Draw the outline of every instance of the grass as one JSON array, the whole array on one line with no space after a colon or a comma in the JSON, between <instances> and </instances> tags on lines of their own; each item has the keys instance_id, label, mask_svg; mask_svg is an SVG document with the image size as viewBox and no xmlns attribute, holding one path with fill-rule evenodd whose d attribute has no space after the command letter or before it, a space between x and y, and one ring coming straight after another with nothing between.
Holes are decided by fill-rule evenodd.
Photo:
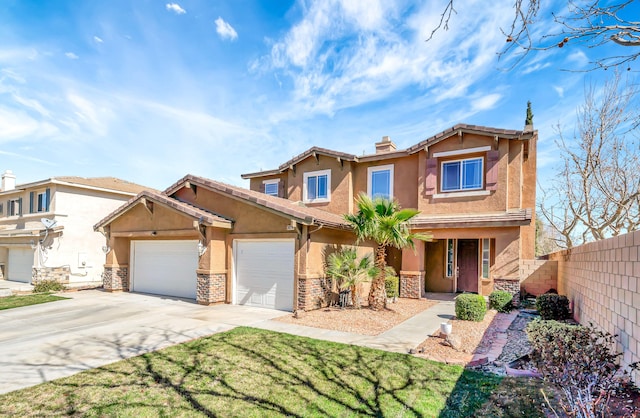
<instances>
[{"instance_id":1,"label":"grass","mask_svg":"<svg viewBox=\"0 0 640 418\"><path fill-rule=\"evenodd\" d=\"M60 300L69 299L64 297L56 296L52 295L48 293L41 293L43 294L16 295L5 297L0 298L0 310L3 310L32 305L45 303L52 302Z\"/></svg>"},{"instance_id":2,"label":"grass","mask_svg":"<svg viewBox=\"0 0 640 418\"><path fill-rule=\"evenodd\" d=\"M54 381L0 396L0 416L130 416L145 417L168 416L240 416L244 417L321 416L459 417L464 416L542 416L541 398L515 400L524 386L520 381L466 370L459 366L447 365L406 355L316 340L243 327L217 334ZM505 395L495 401L496 393Z\"/></svg>"}]
</instances>

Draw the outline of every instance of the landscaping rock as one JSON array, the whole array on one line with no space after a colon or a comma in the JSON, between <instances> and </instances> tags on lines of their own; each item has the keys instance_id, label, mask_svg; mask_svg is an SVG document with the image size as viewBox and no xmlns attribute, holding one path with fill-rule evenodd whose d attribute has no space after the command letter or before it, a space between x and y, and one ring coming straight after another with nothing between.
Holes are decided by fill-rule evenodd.
<instances>
[{"instance_id":1,"label":"landscaping rock","mask_svg":"<svg viewBox=\"0 0 640 418\"><path fill-rule=\"evenodd\" d=\"M457 335L453 334L449 334L445 339L445 342L450 346L457 351L460 351L462 348L462 342L461 338Z\"/></svg>"}]
</instances>

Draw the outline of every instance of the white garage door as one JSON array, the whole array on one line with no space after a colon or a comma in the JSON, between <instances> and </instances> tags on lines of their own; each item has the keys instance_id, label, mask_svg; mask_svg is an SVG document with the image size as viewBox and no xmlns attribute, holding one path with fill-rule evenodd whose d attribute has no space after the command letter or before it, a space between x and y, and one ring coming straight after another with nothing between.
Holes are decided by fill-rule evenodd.
<instances>
[{"instance_id":1,"label":"white garage door","mask_svg":"<svg viewBox=\"0 0 640 418\"><path fill-rule=\"evenodd\" d=\"M34 262L34 251L30 248L10 248L8 252L8 278L9 280L27 283L31 283L32 277L32 270Z\"/></svg>"},{"instance_id":2,"label":"white garage door","mask_svg":"<svg viewBox=\"0 0 640 418\"><path fill-rule=\"evenodd\" d=\"M235 268L235 295L234 303L245 305L291 311L293 307L294 277L294 240L274 240L252 241L236 240L234 246Z\"/></svg>"},{"instance_id":3,"label":"white garage door","mask_svg":"<svg viewBox=\"0 0 640 418\"><path fill-rule=\"evenodd\" d=\"M132 241L131 247L132 281L132 291L194 299L196 298L196 290L198 259L197 241L178 241L167 240L163 241Z\"/></svg>"}]
</instances>

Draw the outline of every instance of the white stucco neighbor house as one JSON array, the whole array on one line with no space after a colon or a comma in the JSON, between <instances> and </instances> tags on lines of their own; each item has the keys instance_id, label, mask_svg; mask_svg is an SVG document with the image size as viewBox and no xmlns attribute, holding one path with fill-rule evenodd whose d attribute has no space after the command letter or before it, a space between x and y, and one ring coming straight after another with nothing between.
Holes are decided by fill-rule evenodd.
<instances>
[{"instance_id":1,"label":"white stucco neighbor house","mask_svg":"<svg viewBox=\"0 0 640 418\"><path fill-rule=\"evenodd\" d=\"M0 195L0 279L31 283L46 279L53 279L66 284L85 282L101 282L106 249L104 236L93 230L93 225L146 187L111 177L88 178L76 177L55 177L25 184L16 184L16 177L9 169L2 173Z\"/></svg>"}]
</instances>

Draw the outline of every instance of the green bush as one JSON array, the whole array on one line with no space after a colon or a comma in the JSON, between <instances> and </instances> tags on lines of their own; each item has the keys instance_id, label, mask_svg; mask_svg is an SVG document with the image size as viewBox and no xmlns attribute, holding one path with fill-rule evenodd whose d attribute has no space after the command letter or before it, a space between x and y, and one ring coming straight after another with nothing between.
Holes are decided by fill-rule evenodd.
<instances>
[{"instance_id":1,"label":"green bush","mask_svg":"<svg viewBox=\"0 0 640 418\"><path fill-rule=\"evenodd\" d=\"M483 320L487 310L486 302L483 296L475 294L462 294L457 296L455 302L455 311L457 319L464 320L474 321L478 322Z\"/></svg>"},{"instance_id":2,"label":"green bush","mask_svg":"<svg viewBox=\"0 0 640 418\"><path fill-rule=\"evenodd\" d=\"M512 310L512 303L513 295L508 292L499 290L497 291L493 291L489 296L489 306L491 309L495 309L499 312L508 313Z\"/></svg>"},{"instance_id":3,"label":"green bush","mask_svg":"<svg viewBox=\"0 0 640 418\"><path fill-rule=\"evenodd\" d=\"M615 336L596 329L592 324L588 326L572 325L552 320L538 320L529 323L526 329L532 348L531 359L545 380L562 390L561 404L569 416L589 417L602 416L610 416L607 404L609 398L620 385L619 372L621 368L618 361L622 353L616 353L613 349L615 345ZM635 369L637 364L632 364L630 368Z\"/></svg>"},{"instance_id":4,"label":"green bush","mask_svg":"<svg viewBox=\"0 0 640 418\"><path fill-rule=\"evenodd\" d=\"M543 320L562 320L570 318L569 306L569 302L566 296L555 294L544 294L536 297L536 308Z\"/></svg>"},{"instance_id":5,"label":"green bush","mask_svg":"<svg viewBox=\"0 0 640 418\"><path fill-rule=\"evenodd\" d=\"M390 298L398 297L399 293L399 279L395 272L393 268L388 266L385 270L385 288L387 297Z\"/></svg>"},{"instance_id":6,"label":"green bush","mask_svg":"<svg viewBox=\"0 0 640 418\"><path fill-rule=\"evenodd\" d=\"M34 284L33 293L38 293L57 292L65 290L65 286L58 282L54 280L42 280Z\"/></svg>"}]
</instances>

